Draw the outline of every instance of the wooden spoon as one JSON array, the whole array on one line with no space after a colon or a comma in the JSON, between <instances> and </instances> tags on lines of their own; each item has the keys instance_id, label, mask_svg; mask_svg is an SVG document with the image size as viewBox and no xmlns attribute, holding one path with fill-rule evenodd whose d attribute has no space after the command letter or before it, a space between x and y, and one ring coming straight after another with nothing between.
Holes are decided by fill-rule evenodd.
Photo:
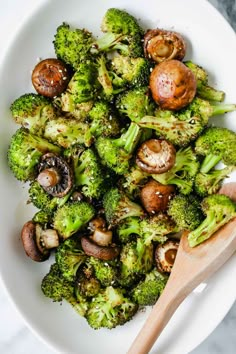
<instances>
[{"instance_id":1,"label":"wooden spoon","mask_svg":"<svg viewBox=\"0 0 236 354\"><path fill-rule=\"evenodd\" d=\"M236 218L234 218L214 234L211 238L194 248L190 248L188 244L188 233L186 230L182 235L179 247L173 268L167 284L162 294L153 309L146 322L134 341L127 354L147 354L169 321L176 310L182 302L199 284L207 279L221 267L233 254L236 250ZM232 187L235 188L235 196L236 194L236 182L234 185L224 189L224 194L232 193Z\"/></svg>"}]
</instances>

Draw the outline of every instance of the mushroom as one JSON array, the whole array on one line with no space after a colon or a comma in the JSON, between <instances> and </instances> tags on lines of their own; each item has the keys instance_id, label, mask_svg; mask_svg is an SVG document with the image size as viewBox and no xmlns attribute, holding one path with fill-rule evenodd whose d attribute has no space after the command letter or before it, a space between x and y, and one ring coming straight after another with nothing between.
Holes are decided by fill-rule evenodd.
<instances>
[{"instance_id":1,"label":"mushroom","mask_svg":"<svg viewBox=\"0 0 236 354\"><path fill-rule=\"evenodd\" d=\"M136 162L139 167L144 171L148 173L155 174L160 174L165 172L172 168L175 163L176 156L176 152L173 144L163 139L151 139L142 143L137 152L136 158Z\"/></svg>"},{"instance_id":2,"label":"mushroom","mask_svg":"<svg viewBox=\"0 0 236 354\"><path fill-rule=\"evenodd\" d=\"M190 103L191 103L195 96L197 87L197 82L195 76L191 70L181 62L177 60L168 60L162 62L153 69L150 76L150 88L153 98L158 105L163 109L174 110L179 110L185 107Z\"/></svg>"},{"instance_id":3,"label":"mushroom","mask_svg":"<svg viewBox=\"0 0 236 354\"><path fill-rule=\"evenodd\" d=\"M155 252L155 258L157 269L162 272L165 272L170 273L172 269L176 256L179 244L179 241L171 239L169 239L165 243L157 245Z\"/></svg>"},{"instance_id":4,"label":"mushroom","mask_svg":"<svg viewBox=\"0 0 236 354\"><path fill-rule=\"evenodd\" d=\"M141 202L148 213L153 214L160 212L160 211L163 212L167 210L169 202L174 195L175 193L175 187L172 185L163 185L152 179L145 184L141 190L140 195Z\"/></svg>"},{"instance_id":5,"label":"mushroom","mask_svg":"<svg viewBox=\"0 0 236 354\"><path fill-rule=\"evenodd\" d=\"M108 246L112 241L112 231L108 231L106 228L106 224L105 220L101 217L100 216L90 221L88 228L94 233L90 236L90 239L100 246Z\"/></svg>"},{"instance_id":6,"label":"mushroom","mask_svg":"<svg viewBox=\"0 0 236 354\"><path fill-rule=\"evenodd\" d=\"M71 168L63 158L52 153L48 153L43 155L40 162L38 167L39 173L37 180L38 182L48 194L57 197L62 197L66 195L71 189L73 185L73 174Z\"/></svg>"},{"instance_id":7,"label":"mushroom","mask_svg":"<svg viewBox=\"0 0 236 354\"><path fill-rule=\"evenodd\" d=\"M163 61L172 59L181 60L183 59L186 53L186 44L183 38L180 34L173 31L169 31L160 29L153 29L149 30L145 33L144 40L144 47L145 57L149 58L158 63Z\"/></svg>"},{"instance_id":8,"label":"mushroom","mask_svg":"<svg viewBox=\"0 0 236 354\"><path fill-rule=\"evenodd\" d=\"M43 230L40 225L31 221L27 221L24 225L21 232L21 237L24 249L26 253L31 259L35 261L40 262L44 261L49 258L51 248L56 248L59 244L59 238L57 232L54 230L49 229L47 230Z\"/></svg>"},{"instance_id":9,"label":"mushroom","mask_svg":"<svg viewBox=\"0 0 236 354\"><path fill-rule=\"evenodd\" d=\"M66 90L69 81L71 76L67 67L60 59L49 58L41 61L36 65L32 73L32 83L36 91L40 94L44 96L52 98L59 95Z\"/></svg>"},{"instance_id":10,"label":"mushroom","mask_svg":"<svg viewBox=\"0 0 236 354\"><path fill-rule=\"evenodd\" d=\"M82 237L81 240L81 244L82 248L87 255L92 256L101 260L105 260L107 261L111 260L115 258L119 255L120 251L120 249L117 245L113 244L109 246L100 246L93 241L86 237Z\"/></svg>"}]
</instances>

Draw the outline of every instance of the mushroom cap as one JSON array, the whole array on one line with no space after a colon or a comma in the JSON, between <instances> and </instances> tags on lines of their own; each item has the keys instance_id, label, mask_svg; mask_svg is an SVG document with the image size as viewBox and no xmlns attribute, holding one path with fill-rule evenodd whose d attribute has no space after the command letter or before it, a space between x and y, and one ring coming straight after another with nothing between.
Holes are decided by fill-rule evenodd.
<instances>
[{"instance_id":1,"label":"mushroom cap","mask_svg":"<svg viewBox=\"0 0 236 354\"><path fill-rule=\"evenodd\" d=\"M159 212L163 212L167 210L170 199L171 200L175 193L175 187L172 185L163 185L152 179L151 179L143 186L140 193L140 197L142 204L149 214L154 214Z\"/></svg>"},{"instance_id":2,"label":"mushroom cap","mask_svg":"<svg viewBox=\"0 0 236 354\"><path fill-rule=\"evenodd\" d=\"M92 256L101 260L111 260L115 258L119 255L120 251L119 247L115 245L105 246L100 246L98 245L94 242L86 237L82 237L81 240L81 244L82 248L87 255Z\"/></svg>"},{"instance_id":3,"label":"mushroom cap","mask_svg":"<svg viewBox=\"0 0 236 354\"><path fill-rule=\"evenodd\" d=\"M158 63L163 61L172 59L181 60L183 59L186 53L186 45L185 41L182 36L178 33L173 31L169 31L160 29L151 29L146 32L144 36L144 52L146 57Z\"/></svg>"},{"instance_id":4,"label":"mushroom cap","mask_svg":"<svg viewBox=\"0 0 236 354\"><path fill-rule=\"evenodd\" d=\"M162 244L158 245L155 251L155 259L158 271L170 273L172 269L176 256L179 245L179 241L171 239L169 239L169 240Z\"/></svg>"},{"instance_id":5,"label":"mushroom cap","mask_svg":"<svg viewBox=\"0 0 236 354\"><path fill-rule=\"evenodd\" d=\"M195 76L191 70L181 62L177 60L168 60L162 62L153 69L150 76L150 87L153 98L158 105L163 109L174 110L179 110L185 107L190 103L191 103L195 96L196 95L197 83Z\"/></svg>"},{"instance_id":6,"label":"mushroom cap","mask_svg":"<svg viewBox=\"0 0 236 354\"><path fill-rule=\"evenodd\" d=\"M52 98L59 95L66 90L69 81L71 76L67 67L65 63L58 59L53 58L49 58L39 62L35 67L32 73L32 83L36 91L40 94L44 96Z\"/></svg>"},{"instance_id":7,"label":"mushroom cap","mask_svg":"<svg viewBox=\"0 0 236 354\"><path fill-rule=\"evenodd\" d=\"M137 152L136 158L136 162L139 167L144 171L148 173L155 174L160 174L168 171L175 164L176 152L173 144L166 140L162 139L151 139L142 143Z\"/></svg>"},{"instance_id":8,"label":"mushroom cap","mask_svg":"<svg viewBox=\"0 0 236 354\"><path fill-rule=\"evenodd\" d=\"M33 221L29 221L24 224L24 225L21 232L21 238L25 252L31 259L35 261L40 262L44 261L48 259L50 254L50 251L45 249L43 253L38 249L36 241L36 225Z\"/></svg>"},{"instance_id":9,"label":"mushroom cap","mask_svg":"<svg viewBox=\"0 0 236 354\"><path fill-rule=\"evenodd\" d=\"M68 164L63 158L52 153L48 153L43 155L39 164L38 168L39 174L37 179L39 183L46 192L51 195L55 197L62 197L66 195L71 189L73 185L73 172ZM54 170L55 174L52 174ZM48 175L48 180L47 178Z\"/></svg>"}]
</instances>

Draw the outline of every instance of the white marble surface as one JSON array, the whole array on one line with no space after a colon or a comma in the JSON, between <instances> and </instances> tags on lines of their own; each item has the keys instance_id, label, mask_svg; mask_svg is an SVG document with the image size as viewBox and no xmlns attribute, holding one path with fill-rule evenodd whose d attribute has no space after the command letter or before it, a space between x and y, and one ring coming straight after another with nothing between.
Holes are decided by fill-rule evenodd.
<instances>
[{"instance_id":1,"label":"white marble surface","mask_svg":"<svg viewBox=\"0 0 236 354\"><path fill-rule=\"evenodd\" d=\"M54 354L53 350L49 348L28 329L12 303L7 296L3 285L0 280L0 312L1 316L0 327L0 354ZM236 303L222 322L208 338L197 348L191 354L236 354ZM14 30L34 8L45 0L0 0L0 59L9 40L13 36ZM209 0L213 5L219 8L223 14L236 30L236 0Z\"/></svg>"}]
</instances>

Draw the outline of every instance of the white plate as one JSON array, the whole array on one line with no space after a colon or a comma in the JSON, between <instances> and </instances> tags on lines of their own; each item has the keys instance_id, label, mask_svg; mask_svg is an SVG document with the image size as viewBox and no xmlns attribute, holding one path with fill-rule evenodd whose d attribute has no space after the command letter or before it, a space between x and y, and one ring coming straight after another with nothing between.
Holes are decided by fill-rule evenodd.
<instances>
[{"instance_id":1,"label":"white plate","mask_svg":"<svg viewBox=\"0 0 236 354\"><path fill-rule=\"evenodd\" d=\"M49 262L38 264L33 262L25 256L20 241L20 230L24 222L31 218L34 211L26 205L27 189L15 180L7 167L6 158L7 147L11 136L16 127L9 114L9 105L17 97L26 92L31 92L30 72L39 57L44 58L54 56L52 41L57 27L64 21L81 28L86 28L99 35L99 28L104 11L111 6L125 9L140 19L142 24L148 28L163 27L181 32L188 41L188 52L187 57L202 65L209 71L212 84L226 91L227 102L236 102L235 88L236 76L236 40L234 32L219 13L206 0L147 0L105 0L101 1L87 0L50 0L34 13L17 33L1 67L0 80L0 104L1 130L0 134L1 154L0 186L1 190L1 213L0 217L1 233L0 262L1 275L10 296L30 327L42 340L61 353L100 354L124 354L144 322L148 312L139 313L133 320L122 327L111 330L95 331L88 327L85 320L76 314L68 304L54 304L42 295L40 288L41 280L49 267ZM173 354L185 354L191 351L206 338L221 321L232 305L236 297L236 257L234 256L208 283L203 292L193 292L181 306L153 348L152 353ZM224 118L214 119L214 123L226 126L236 131L236 113L231 113Z\"/></svg>"}]
</instances>

